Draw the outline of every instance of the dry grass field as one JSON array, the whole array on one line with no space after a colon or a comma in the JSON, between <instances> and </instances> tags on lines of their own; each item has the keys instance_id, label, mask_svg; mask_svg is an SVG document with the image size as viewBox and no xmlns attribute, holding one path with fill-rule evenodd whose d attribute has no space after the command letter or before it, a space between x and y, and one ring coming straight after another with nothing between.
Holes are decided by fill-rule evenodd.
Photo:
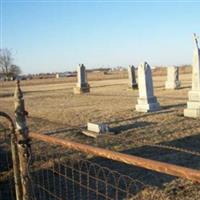
<instances>
[{"instance_id":1,"label":"dry grass field","mask_svg":"<svg viewBox=\"0 0 200 200\"><path fill-rule=\"evenodd\" d=\"M89 83L91 87L91 93L82 95L73 95L73 88L75 82L75 78L63 78L57 79L22 81L21 85L24 95L26 105L26 109L29 113L28 123L31 131L35 131L43 133L48 133L54 136L62 138L66 138L100 147L153 159L184 166L196 169L200 169L200 155L190 154L184 152L167 149L155 146L155 144L159 144L173 146L186 149L191 151L200 152L200 126L199 119L192 119L183 117L183 110L186 106L187 98L187 94L191 85L191 74L181 74L180 79L182 84L180 89L176 90L164 90L164 83L166 79L165 75L153 76L154 88L154 92L161 106L161 110L154 113L139 113L135 111L135 106L137 102L138 91L129 89L126 73L122 72L121 73L112 75L104 75L95 77L89 76ZM188 181L178 180L163 176L156 176L156 182L150 175L149 180L143 180L142 173L138 172L137 178L153 186L158 186L167 197L163 199L192 199L200 199L199 185L195 185ZM81 131L89 121L99 123L103 122L109 124L115 134L105 135L101 135L97 139L89 138L82 134ZM15 87L14 83L1 83L0 90L0 110L5 111L13 115L14 107L12 94ZM120 167L119 171L130 174L134 172L132 167L127 170ZM112 163L109 167L115 168ZM102 164L106 166L109 165L104 162ZM138 195L138 199L141 199Z\"/></svg>"}]
</instances>

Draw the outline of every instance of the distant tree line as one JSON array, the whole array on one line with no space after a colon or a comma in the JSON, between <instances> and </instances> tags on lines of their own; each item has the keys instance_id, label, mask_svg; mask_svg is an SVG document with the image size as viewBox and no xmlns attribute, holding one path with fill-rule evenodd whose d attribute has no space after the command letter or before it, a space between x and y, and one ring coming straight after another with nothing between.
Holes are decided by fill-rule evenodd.
<instances>
[{"instance_id":1,"label":"distant tree line","mask_svg":"<svg viewBox=\"0 0 200 200\"><path fill-rule=\"evenodd\" d=\"M1 79L7 80L11 80L15 79L21 74L21 70L20 67L14 64L13 63L13 56L10 50L6 48L4 49L0 49L0 75Z\"/></svg>"}]
</instances>

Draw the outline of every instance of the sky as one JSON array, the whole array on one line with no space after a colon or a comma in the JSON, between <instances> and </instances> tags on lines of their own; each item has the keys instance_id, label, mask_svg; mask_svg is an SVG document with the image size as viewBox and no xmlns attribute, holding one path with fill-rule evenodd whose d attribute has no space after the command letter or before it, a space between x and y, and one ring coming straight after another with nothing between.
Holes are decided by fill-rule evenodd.
<instances>
[{"instance_id":1,"label":"sky","mask_svg":"<svg viewBox=\"0 0 200 200\"><path fill-rule=\"evenodd\" d=\"M137 67L141 62L146 61L152 66L159 65L167 66L174 65L191 64L194 45L192 34L200 35L200 1L149 1L145 0L137 1L126 0L122 1L112 0L97 1L87 0L72 1L56 0L0 0L1 4L0 14L1 18L0 35L1 33L0 47L10 49L14 58L14 64L20 66L24 74L32 73L51 72L61 72L75 70L78 64L83 63L88 68L126 66L132 64Z\"/></svg>"}]
</instances>

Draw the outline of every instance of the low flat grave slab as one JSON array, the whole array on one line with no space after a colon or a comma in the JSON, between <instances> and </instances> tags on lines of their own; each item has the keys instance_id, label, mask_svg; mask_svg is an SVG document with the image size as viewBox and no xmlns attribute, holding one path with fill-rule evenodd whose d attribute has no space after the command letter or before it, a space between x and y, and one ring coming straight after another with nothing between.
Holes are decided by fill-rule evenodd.
<instances>
[{"instance_id":1,"label":"low flat grave slab","mask_svg":"<svg viewBox=\"0 0 200 200\"><path fill-rule=\"evenodd\" d=\"M90 137L96 138L97 137L100 135L106 134L110 134L113 133L109 131L109 128L107 124L103 124L102 122L102 124L92 123L88 122L87 125L87 130L83 130L82 133Z\"/></svg>"}]
</instances>

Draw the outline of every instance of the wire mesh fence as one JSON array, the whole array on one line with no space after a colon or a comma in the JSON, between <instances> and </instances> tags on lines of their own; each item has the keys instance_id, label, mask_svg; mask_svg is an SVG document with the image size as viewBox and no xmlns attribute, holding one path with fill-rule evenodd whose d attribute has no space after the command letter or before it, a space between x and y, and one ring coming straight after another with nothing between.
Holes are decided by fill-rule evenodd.
<instances>
[{"instance_id":1,"label":"wire mesh fence","mask_svg":"<svg viewBox=\"0 0 200 200\"><path fill-rule=\"evenodd\" d=\"M13 168L11 150L11 144L10 146L11 141L10 138L10 134L11 130L9 129L8 125L5 120L1 119L0 124L0 189L0 199L5 200L15 200L15 188L13 174Z\"/></svg>"},{"instance_id":2,"label":"wire mesh fence","mask_svg":"<svg viewBox=\"0 0 200 200\"><path fill-rule=\"evenodd\" d=\"M32 155L31 176L31 182L34 199L40 199L77 200L98 199L102 200L107 199L109 200L114 199L118 200L125 199L142 199L154 200L152 199L166 200L163 193L159 191L158 187L149 186L154 182L155 186L159 183L160 179L170 180L174 177L162 174L161 178L155 178L161 174L153 172L149 170L145 170L141 168L125 165L107 160L102 160L98 157L86 155L86 154L74 151L57 146L42 142L37 142L33 140L32 143ZM147 188L149 193L145 192L143 193ZM145 179L149 181L149 185L145 180Z\"/></svg>"},{"instance_id":3,"label":"wire mesh fence","mask_svg":"<svg viewBox=\"0 0 200 200\"><path fill-rule=\"evenodd\" d=\"M46 146L45 156L41 151L40 153L34 148L32 152L33 154L32 175L31 173L32 180L32 184L34 192L35 199L60 199L64 200L71 199L75 200L84 199L125 199L133 197L137 192L144 188L144 184L141 182L126 175L122 175L122 174L107 167L104 167L86 158L85 155L63 149L60 149L53 146L50 148Z\"/></svg>"},{"instance_id":4,"label":"wire mesh fence","mask_svg":"<svg viewBox=\"0 0 200 200\"><path fill-rule=\"evenodd\" d=\"M59 159L56 159L57 161L54 160L48 168L43 168L33 174L34 178L35 189L36 199L123 199L126 197L130 197L138 190L139 184L134 181L128 176L123 176L116 172L112 171L107 168L103 168L96 164L83 160L76 161L70 160L64 162Z\"/></svg>"}]
</instances>

